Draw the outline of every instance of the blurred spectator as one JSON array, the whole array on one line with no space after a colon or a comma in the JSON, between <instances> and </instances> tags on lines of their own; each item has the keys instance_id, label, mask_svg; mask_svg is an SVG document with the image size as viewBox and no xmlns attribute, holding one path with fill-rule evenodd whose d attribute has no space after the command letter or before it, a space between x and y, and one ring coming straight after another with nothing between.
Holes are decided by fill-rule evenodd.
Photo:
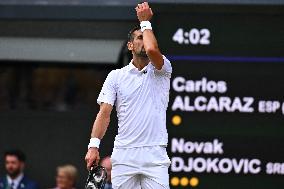
<instances>
[{"instance_id":1,"label":"blurred spectator","mask_svg":"<svg viewBox=\"0 0 284 189\"><path fill-rule=\"evenodd\" d=\"M72 165L65 165L63 166L59 166L57 169L56 183L56 187L53 189L75 189L74 187L76 182L77 176L77 169Z\"/></svg>"},{"instance_id":2,"label":"blurred spectator","mask_svg":"<svg viewBox=\"0 0 284 189\"><path fill-rule=\"evenodd\" d=\"M33 181L27 178L24 174L25 162L26 158L24 153L18 150L11 150L6 152L5 152L4 156L5 164L6 176L0 178L0 189L37 189L39 188L37 184Z\"/></svg>"},{"instance_id":3,"label":"blurred spectator","mask_svg":"<svg viewBox=\"0 0 284 189\"><path fill-rule=\"evenodd\" d=\"M111 172L112 166L111 161L109 156L108 156L104 158L103 159L101 162L101 166L105 167L107 172L107 178L106 183L104 189L112 189L111 178Z\"/></svg>"}]
</instances>

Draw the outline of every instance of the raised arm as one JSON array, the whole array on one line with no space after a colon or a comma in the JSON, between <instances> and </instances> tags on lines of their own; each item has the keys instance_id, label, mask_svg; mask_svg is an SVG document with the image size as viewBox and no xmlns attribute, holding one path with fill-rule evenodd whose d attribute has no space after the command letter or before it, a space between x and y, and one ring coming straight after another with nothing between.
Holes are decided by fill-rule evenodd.
<instances>
[{"instance_id":1,"label":"raised arm","mask_svg":"<svg viewBox=\"0 0 284 189\"><path fill-rule=\"evenodd\" d=\"M151 28L151 23L149 22L151 19L153 15L153 13L147 2L145 2L141 4L138 4L136 8L137 16L139 20L143 31L143 40L144 46L146 53L148 56L154 67L159 70L161 69L164 63L163 61L163 57L159 49L157 41L155 36ZM142 28L145 27L144 29Z\"/></svg>"},{"instance_id":2,"label":"raised arm","mask_svg":"<svg viewBox=\"0 0 284 189\"><path fill-rule=\"evenodd\" d=\"M95 138L102 139L105 134L106 131L110 122L110 117L113 106L107 103L101 103L100 108L100 110L93 125L92 131L91 134L91 138ZM87 164L87 168L90 169L90 167L95 163L97 165L100 159L98 148L94 147L90 147L88 150L88 151L85 158Z\"/></svg>"}]
</instances>

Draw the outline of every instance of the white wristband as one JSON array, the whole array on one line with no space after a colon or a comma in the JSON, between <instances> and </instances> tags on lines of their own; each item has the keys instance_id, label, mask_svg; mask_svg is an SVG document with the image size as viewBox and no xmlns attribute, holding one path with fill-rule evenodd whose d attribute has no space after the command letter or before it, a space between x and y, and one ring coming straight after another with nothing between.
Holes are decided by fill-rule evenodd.
<instances>
[{"instance_id":1,"label":"white wristband","mask_svg":"<svg viewBox=\"0 0 284 189\"><path fill-rule=\"evenodd\" d=\"M150 21L141 21L140 25L141 29L142 33L143 32L147 29L152 30L152 27Z\"/></svg>"},{"instance_id":2,"label":"white wristband","mask_svg":"<svg viewBox=\"0 0 284 189\"><path fill-rule=\"evenodd\" d=\"M100 143L100 139L96 138L92 138L91 137L90 142L88 146L88 149L93 147L98 148L99 148Z\"/></svg>"}]
</instances>

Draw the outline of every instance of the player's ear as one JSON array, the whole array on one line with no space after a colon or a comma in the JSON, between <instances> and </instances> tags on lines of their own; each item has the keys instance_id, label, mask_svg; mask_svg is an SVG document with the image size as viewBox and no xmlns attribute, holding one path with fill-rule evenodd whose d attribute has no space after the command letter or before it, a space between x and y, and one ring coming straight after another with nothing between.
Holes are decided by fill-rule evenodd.
<instances>
[{"instance_id":1,"label":"player's ear","mask_svg":"<svg viewBox=\"0 0 284 189\"><path fill-rule=\"evenodd\" d=\"M133 43L129 41L127 44L128 50L131 51L133 50Z\"/></svg>"}]
</instances>

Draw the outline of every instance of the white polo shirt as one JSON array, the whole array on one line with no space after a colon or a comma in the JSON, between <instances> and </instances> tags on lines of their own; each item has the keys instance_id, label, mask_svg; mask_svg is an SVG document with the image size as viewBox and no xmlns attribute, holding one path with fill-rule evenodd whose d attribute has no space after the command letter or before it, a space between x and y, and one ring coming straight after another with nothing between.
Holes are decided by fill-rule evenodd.
<instances>
[{"instance_id":1,"label":"white polo shirt","mask_svg":"<svg viewBox=\"0 0 284 189\"><path fill-rule=\"evenodd\" d=\"M118 133L115 138L114 147L119 148L126 148L161 145L166 146L168 142L168 136L166 128L166 111L168 104L169 98L170 80L172 69L170 62L165 56L163 56L164 64L161 70L158 70L150 63L140 71L130 61L130 64L120 69L114 70L109 73L104 83L101 91L97 100L98 104L105 103L111 104L113 106L115 103L118 119Z\"/></svg>"}]
</instances>

